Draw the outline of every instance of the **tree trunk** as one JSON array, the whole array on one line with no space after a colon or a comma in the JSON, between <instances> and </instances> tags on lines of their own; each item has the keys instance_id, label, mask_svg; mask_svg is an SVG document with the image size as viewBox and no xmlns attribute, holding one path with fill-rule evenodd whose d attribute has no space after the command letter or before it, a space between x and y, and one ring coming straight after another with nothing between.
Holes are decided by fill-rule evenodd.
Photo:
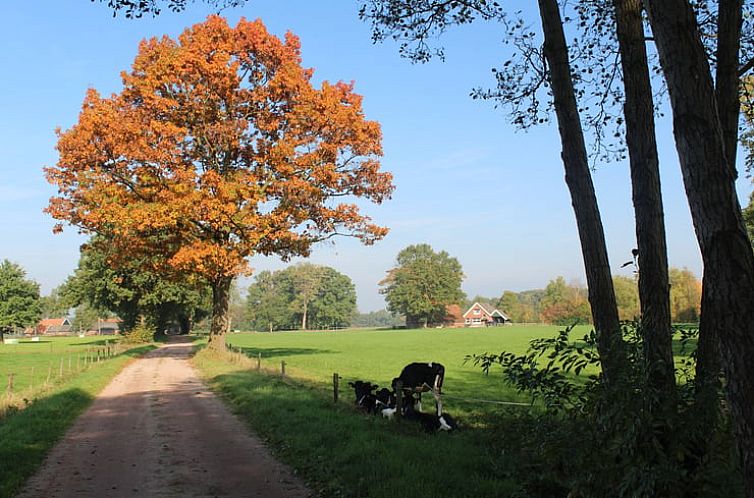
<instances>
[{"instance_id":1,"label":"tree trunk","mask_svg":"<svg viewBox=\"0 0 754 498\"><path fill-rule=\"evenodd\" d=\"M307 320L308 302L305 301L303 304L302 323L302 330L306 330L307 328Z\"/></svg>"},{"instance_id":2,"label":"tree trunk","mask_svg":"<svg viewBox=\"0 0 754 498\"><path fill-rule=\"evenodd\" d=\"M224 277L212 282L212 293L213 305L211 325L209 343L211 347L218 349L224 349L225 345L225 335L229 329L229 311L230 291L232 279L228 277Z\"/></svg>"},{"instance_id":3,"label":"tree trunk","mask_svg":"<svg viewBox=\"0 0 754 498\"><path fill-rule=\"evenodd\" d=\"M190 334L191 330L191 318L187 315L181 315L179 318L180 335L185 335Z\"/></svg>"},{"instance_id":4,"label":"tree trunk","mask_svg":"<svg viewBox=\"0 0 754 498\"><path fill-rule=\"evenodd\" d=\"M647 2L652 29L668 87L673 116L675 140L690 208L705 267L705 306L711 309L715 318L723 370L727 380L726 391L744 478L745 496L754 498L754 362L750 360L754 355L754 255L745 229L735 188L735 173L728 162L709 65L700 39L692 7L685 0L651 0Z\"/></svg>"},{"instance_id":5,"label":"tree trunk","mask_svg":"<svg viewBox=\"0 0 754 498\"><path fill-rule=\"evenodd\" d=\"M651 387L660 391L661 395L652 397L660 406L653 406L664 416L671 415L675 409L675 379L672 342L667 251L654 118L654 110L640 0L614 0L625 91L624 113L626 121L626 139L629 153L632 187L632 196L635 214L639 272L639 292L641 307L641 321L646 365Z\"/></svg>"},{"instance_id":6,"label":"tree trunk","mask_svg":"<svg viewBox=\"0 0 754 498\"><path fill-rule=\"evenodd\" d=\"M561 140L562 150L561 155L565 170L565 178L569 189L577 223L586 273L592 316L598 336L598 346L605 382L609 384L617 376L622 363L622 345L617 308L602 224L588 162L585 143L572 80L567 47L557 0L539 0L540 15L544 34L544 53L549 66L549 74Z\"/></svg>"}]
</instances>

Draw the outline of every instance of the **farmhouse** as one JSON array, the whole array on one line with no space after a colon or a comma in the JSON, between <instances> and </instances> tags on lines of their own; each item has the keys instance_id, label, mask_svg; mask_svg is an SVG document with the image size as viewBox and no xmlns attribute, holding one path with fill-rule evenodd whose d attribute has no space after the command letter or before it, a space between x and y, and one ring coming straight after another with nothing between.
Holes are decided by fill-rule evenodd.
<instances>
[{"instance_id":1,"label":"farmhouse","mask_svg":"<svg viewBox=\"0 0 754 498\"><path fill-rule=\"evenodd\" d=\"M497 326L502 325L511 321L509 317L502 312L495 308L492 308L488 305L484 305L476 301L463 315L465 325L469 327Z\"/></svg>"},{"instance_id":2,"label":"farmhouse","mask_svg":"<svg viewBox=\"0 0 754 498\"><path fill-rule=\"evenodd\" d=\"M71 331L71 322L66 318L48 318L40 321L36 328L36 333L42 335L68 335Z\"/></svg>"}]
</instances>

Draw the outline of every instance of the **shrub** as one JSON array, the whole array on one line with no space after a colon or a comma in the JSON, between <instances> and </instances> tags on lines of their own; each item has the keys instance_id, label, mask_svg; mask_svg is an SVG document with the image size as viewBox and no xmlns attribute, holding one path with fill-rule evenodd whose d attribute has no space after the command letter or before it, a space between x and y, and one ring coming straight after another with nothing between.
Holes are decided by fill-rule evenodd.
<instances>
[{"instance_id":1,"label":"shrub","mask_svg":"<svg viewBox=\"0 0 754 498\"><path fill-rule=\"evenodd\" d=\"M128 343L148 343L154 341L155 331L148 327L143 324L139 324L129 331L126 332L124 336L124 341Z\"/></svg>"},{"instance_id":2,"label":"shrub","mask_svg":"<svg viewBox=\"0 0 754 498\"><path fill-rule=\"evenodd\" d=\"M741 476L735 455L728 417L719 395L721 417L706 421L696 407L693 386L693 353L684 357L678 372L677 412L671 416L654 413L650 404L662 394L651 388L645 366L641 333L636 323L628 322L622 326L628 357L626 371L620 381L608 388L599 373L600 360L594 331L575 342L570 339L571 327L559 332L556 337L531 340L529 350L523 356L507 352L466 357L487 372L494 366L502 367L504 381L538 400L542 408L523 415L512 426L499 428L500 452L510 451L511 445L520 448L516 476L525 491L523 496L540 497L548 496L637 498L642 497L729 497L742 495ZM681 336L682 348L693 345L693 331L685 331Z\"/></svg>"}]
</instances>

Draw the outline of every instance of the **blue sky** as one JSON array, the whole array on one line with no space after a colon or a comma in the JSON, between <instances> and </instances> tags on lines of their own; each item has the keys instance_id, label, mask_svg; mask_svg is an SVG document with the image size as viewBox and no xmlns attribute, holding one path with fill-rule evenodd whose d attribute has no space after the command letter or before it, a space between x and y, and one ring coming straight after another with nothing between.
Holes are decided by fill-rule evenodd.
<instances>
[{"instance_id":1,"label":"blue sky","mask_svg":"<svg viewBox=\"0 0 754 498\"><path fill-rule=\"evenodd\" d=\"M310 261L334 267L352 278L357 288L359 309L369 311L385 307L377 285L403 246L425 242L458 258L467 276L463 288L470 295L498 296L505 290L540 288L559 274L579 283L585 280L574 219L563 175L557 131L553 125L519 133L493 105L469 98L471 88L493 84L490 69L501 62L504 49L498 28L483 24L453 30L443 38L447 60L417 66L399 57L395 42L372 45L369 26L357 19L357 2L286 0L249 0L246 6L222 12L233 23L240 17L261 18L277 36L290 29L301 38L304 66L315 68L315 79L355 81L357 92L363 95L366 117L381 122L384 139L383 168L394 173L396 190L392 200L367 210L376 221L392 229L386 239L368 248L346 238L315 248ZM0 65L3 75L0 79L0 256L21 264L46 293L64 281L77 265L79 245L85 240L70 227L61 235L52 235L53 221L41 211L54 191L44 180L41 167L56 163L54 128L74 125L87 87L93 87L105 94L120 91L120 71L129 68L141 38L167 34L174 37L187 26L202 21L212 9L199 1L184 12L137 20L116 19L105 5L85 0L40 0L32 2L1 2L0 7ZM668 118L663 118L658 127L670 264L701 273L701 262L680 177ZM598 164L594 177L614 273L630 274L619 266L629 259L635 241L627 163ZM258 270L281 268L286 265L273 258L254 257L251 265ZM739 195L744 203L751 189L749 180L739 179Z\"/></svg>"}]
</instances>

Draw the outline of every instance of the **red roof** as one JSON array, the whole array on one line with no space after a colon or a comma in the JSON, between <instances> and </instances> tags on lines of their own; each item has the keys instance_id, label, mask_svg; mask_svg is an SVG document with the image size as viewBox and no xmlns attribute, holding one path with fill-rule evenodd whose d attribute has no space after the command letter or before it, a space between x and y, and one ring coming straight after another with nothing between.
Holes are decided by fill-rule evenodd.
<instances>
[{"instance_id":1,"label":"red roof","mask_svg":"<svg viewBox=\"0 0 754 498\"><path fill-rule=\"evenodd\" d=\"M67 318L46 318L48 319L43 319L39 321L39 326L44 327L59 327L67 324Z\"/></svg>"}]
</instances>

